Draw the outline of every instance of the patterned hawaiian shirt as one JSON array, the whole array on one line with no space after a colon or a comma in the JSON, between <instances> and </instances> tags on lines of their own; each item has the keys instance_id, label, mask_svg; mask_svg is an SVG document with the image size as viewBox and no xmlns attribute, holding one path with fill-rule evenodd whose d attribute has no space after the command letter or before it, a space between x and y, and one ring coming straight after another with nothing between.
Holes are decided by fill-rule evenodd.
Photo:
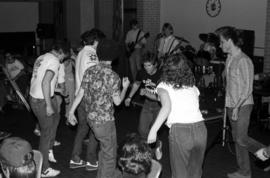
<instances>
[{"instance_id":1,"label":"patterned hawaiian shirt","mask_svg":"<svg viewBox=\"0 0 270 178\"><path fill-rule=\"evenodd\" d=\"M112 70L110 65L107 65L101 62L101 63L91 67L86 70L84 75L81 87L84 89L84 100L86 104L86 111L89 119L98 123L101 123L114 120L114 110L113 95L120 95L120 83L121 81L118 75Z\"/></svg>"}]
</instances>

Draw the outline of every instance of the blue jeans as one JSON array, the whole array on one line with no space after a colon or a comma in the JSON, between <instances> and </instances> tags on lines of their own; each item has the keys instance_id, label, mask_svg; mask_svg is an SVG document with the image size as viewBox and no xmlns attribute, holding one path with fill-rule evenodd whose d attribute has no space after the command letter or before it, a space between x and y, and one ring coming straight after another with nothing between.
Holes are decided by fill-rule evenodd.
<instances>
[{"instance_id":1,"label":"blue jeans","mask_svg":"<svg viewBox=\"0 0 270 178\"><path fill-rule=\"evenodd\" d=\"M172 125L170 129L169 138L169 142L170 160L171 166L172 178L201 178L202 174L202 166L204 158L204 154L206 149L207 137L207 130L205 126L204 122L196 122L198 123L183 124L177 123Z\"/></svg>"},{"instance_id":2,"label":"blue jeans","mask_svg":"<svg viewBox=\"0 0 270 178\"><path fill-rule=\"evenodd\" d=\"M52 116L47 116L46 111L46 103L44 99L36 99L32 97L30 97L30 104L33 112L37 118L39 123L40 127L41 134L39 144L39 149L43 156L43 162L42 171L46 170L49 166L48 158L48 154L49 148L53 145L55 136L56 134L58 125L60 120L60 116L58 111L57 110L57 102L55 97L52 98L52 105L55 112Z\"/></svg>"},{"instance_id":3,"label":"blue jeans","mask_svg":"<svg viewBox=\"0 0 270 178\"><path fill-rule=\"evenodd\" d=\"M232 118L232 114L233 108L227 108L227 111L231 126L232 130L232 134L235 144L236 155L237 161L239 168L238 172L242 174L243 175L250 175L250 165L249 154L248 152L254 153L259 149L265 147L264 145L255 140L248 136L248 130L250 121L250 117L253 107L253 105L249 104L251 105L245 105L239 108L239 112L238 119L237 121L233 121Z\"/></svg>"},{"instance_id":4,"label":"blue jeans","mask_svg":"<svg viewBox=\"0 0 270 178\"><path fill-rule=\"evenodd\" d=\"M98 160L99 161L99 165L97 174L97 178L114 178L115 176L116 162L117 142L116 131L115 122L113 121L108 121L104 123L97 123L93 121L88 120L88 123L95 135L100 144L100 148Z\"/></svg>"},{"instance_id":5,"label":"blue jeans","mask_svg":"<svg viewBox=\"0 0 270 178\"><path fill-rule=\"evenodd\" d=\"M85 110L85 104L83 100L78 107L77 111L78 113L78 121L77 132L75 137L73 149L72 153L72 157L71 159L75 161L79 159L81 159L80 156L82 151L82 147L83 141L87 134L89 133L89 142L87 143L87 147L86 160L92 164L96 164L97 158L97 149L98 143L91 129L89 129L89 127L87 123L87 114Z\"/></svg>"},{"instance_id":6,"label":"blue jeans","mask_svg":"<svg viewBox=\"0 0 270 178\"><path fill-rule=\"evenodd\" d=\"M155 120L159 112L160 108L160 106L158 102L156 101L152 101L148 99L146 99L143 106L142 110L140 114L139 124L138 131L142 138L146 140L151 127Z\"/></svg>"},{"instance_id":7,"label":"blue jeans","mask_svg":"<svg viewBox=\"0 0 270 178\"><path fill-rule=\"evenodd\" d=\"M132 77L132 81L135 81L136 80L136 76L138 71L141 70L142 66L141 57L142 53L142 49L135 49L129 58L130 72L131 70Z\"/></svg>"}]
</instances>

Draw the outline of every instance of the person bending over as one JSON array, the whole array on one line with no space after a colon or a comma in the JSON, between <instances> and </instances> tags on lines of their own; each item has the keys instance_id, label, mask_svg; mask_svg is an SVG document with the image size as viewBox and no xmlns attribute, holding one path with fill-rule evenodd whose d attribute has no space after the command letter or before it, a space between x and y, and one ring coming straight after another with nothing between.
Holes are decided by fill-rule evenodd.
<instances>
[{"instance_id":1,"label":"person bending over","mask_svg":"<svg viewBox=\"0 0 270 178\"><path fill-rule=\"evenodd\" d=\"M202 165L206 148L207 138L207 130L201 113L199 107L199 95L200 93L198 89L195 85L195 79L193 74L186 61L187 60L183 55L179 54L168 57L165 61L163 68L163 72L161 76L160 82L157 87L157 93L160 99L162 105L159 113L153 125L150 130L148 137L148 143L152 143L156 141L157 137L157 133L165 120L167 120L166 124L170 128L169 135L169 150L172 174L172 178L200 178L202 175Z\"/></svg>"}]
</instances>

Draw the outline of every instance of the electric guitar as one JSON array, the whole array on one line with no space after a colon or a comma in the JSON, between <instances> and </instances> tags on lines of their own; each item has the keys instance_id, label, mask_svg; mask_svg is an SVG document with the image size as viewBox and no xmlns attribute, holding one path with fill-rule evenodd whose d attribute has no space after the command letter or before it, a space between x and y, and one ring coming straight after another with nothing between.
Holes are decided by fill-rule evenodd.
<instances>
[{"instance_id":1,"label":"electric guitar","mask_svg":"<svg viewBox=\"0 0 270 178\"><path fill-rule=\"evenodd\" d=\"M180 43L176 45L175 48L168 52L158 58L159 63L159 67L160 69L163 65L166 59L170 56L174 54L178 53L178 49L180 52L183 48L182 44Z\"/></svg>"},{"instance_id":2,"label":"electric guitar","mask_svg":"<svg viewBox=\"0 0 270 178\"><path fill-rule=\"evenodd\" d=\"M137 42L134 42L128 43L127 47L128 45L128 56L130 56L133 52L135 50L135 46L140 43L143 39L145 39L149 38L150 34L148 31L147 33L145 33L142 37L137 40Z\"/></svg>"}]
</instances>

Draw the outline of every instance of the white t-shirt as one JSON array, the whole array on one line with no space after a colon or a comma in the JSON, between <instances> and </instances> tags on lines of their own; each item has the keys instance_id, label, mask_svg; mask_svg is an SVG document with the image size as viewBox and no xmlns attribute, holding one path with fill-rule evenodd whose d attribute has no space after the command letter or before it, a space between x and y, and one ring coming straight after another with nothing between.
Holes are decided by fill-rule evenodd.
<instances>
[{"instance_id":1,"label":"white t-shirt","mask_svg":"<svg viewBox=\"0 0 270 178\"><path fill-rule=\"evenodd\" d=\"M170 85L164 84L166 83L161 82L157 87L157 88L161 88L166 90L168 92L171 102L171 111L169 115L166 123L169 128L172 124L177 123L195 123L204 120L200 111L199 106L199 95L200 93L197 87L193 86L194 87L188 87L181 89L175 89Z\"/></svg>"},{"instance_id":2,"label":"white t-shirt","mask_svg":"<svg viewBox=\"0 0 270 178\"><path fill-rule=\"evenodd\" d=\"M125 43L128 44L133 42L135 43L140 29L135 29L137 30L130 29L132 30L129 30L126 36ZM140 43L145 44L146 44L146 39L142 37L145 35L143 31L141 31L138 37L138 41L137 41L138 43L140 39ZM141 48L143 47L139 44L136 44L135 47L137 49Z\"/></svg>"},{"instance_id":3,"label":"white t-shirt","mask_svg":"<svg viewBox=\"0 0 270 178\"><path fill-rule=\"evenodd\" d=\"M23 71L24 67L23 65L19 60L15 59L13 63L7 63L6 66L8 72L12 80L13 79L21 72L22 69Z\"/></svg>"},{"instance_id":4,"label":"white t-shirt","mask_svg":"<svg viewBox=\"0 0 270 178\"><path fill-rule=\"evenodd\" d=\"M75 72L76 88L75 95L78 93L79 89L80 88L84 73L88 68L97 64L98 62L98 58L96 52L96 50L91 46L87 46L89 45L85 46L84 47L79 53L76 60L75 67Z\"/></svg>"},{"instance_id":5,"label":"white t-shirt","mask_svg":"<svg viewBox=\"0 0 270 178\"><path fill-rule=\"evenodd\" d=\"M51 98L54 94L54 92L58 77L59 68L60 64L59 60L57 57L50 53L47 53L43 55L39 56L35 62L34 66L31 80L30 93L31 96L38 99L44 99L44 96L42 90L42 81L44 77L47 70L54 72L54 75L52 80L51 81L51 89L50 94L51 92Z\"/></svg>"}]
</instances>

